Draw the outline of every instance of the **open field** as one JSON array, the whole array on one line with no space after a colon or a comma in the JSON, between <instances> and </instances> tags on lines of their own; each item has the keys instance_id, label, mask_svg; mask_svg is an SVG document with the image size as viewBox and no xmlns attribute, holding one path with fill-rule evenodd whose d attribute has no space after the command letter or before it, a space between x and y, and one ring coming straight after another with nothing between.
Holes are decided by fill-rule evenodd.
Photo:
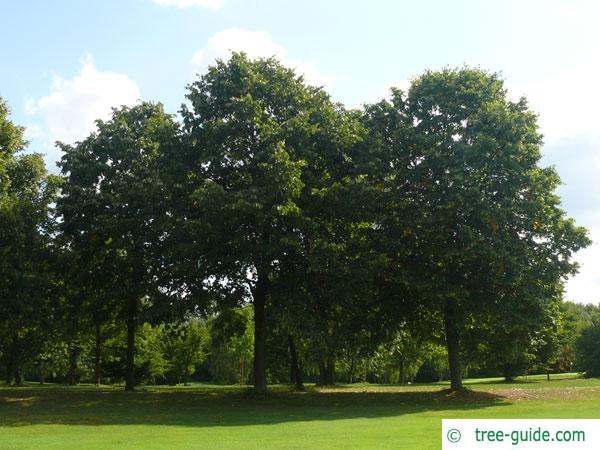
<instances>
[{"instance_id":1,"label":"open field","mask_svg":"<svg viewBox=\"0 0 600 450\"><path fill-rule=\"evenodd\" d=\"M292 393L282 386L274 386L266 398L260 399L240 388L205 385L147 388L131 393L122 392L119 388L80 386L73 388L49 385L42 387L33 385L15 388L0 387L0 449L51 449L114 448L125 449L160 448L244 448L253 449L276 448L296 449L317 448L384 448L439 449L441 444L441 418L600 418L600 379L580 379L574 374L553 377L548 383L543 376L523 378L508 384L498 379L471 380L466 383L473 390L461 396L447 394L444 383L412 386L345 385L324 389L309 387L306 393Z\"/></svg>"}]
</instances>

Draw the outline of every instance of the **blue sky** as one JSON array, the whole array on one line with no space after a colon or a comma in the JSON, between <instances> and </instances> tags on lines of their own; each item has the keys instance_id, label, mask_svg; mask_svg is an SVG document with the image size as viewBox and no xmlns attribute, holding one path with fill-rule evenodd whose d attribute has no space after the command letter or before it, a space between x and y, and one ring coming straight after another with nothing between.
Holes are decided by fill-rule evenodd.
<instances>
[{"instance_id":1,"label":"blue sky","mask_svg":"<svg viewBox=\"0 0 600 450\"><path fill-rule=\"evenodd\" d=\"M106 118L112 106L135 103L139 99L162 101L170 112L176 112L183 100L186 84L217 57L226 57L231 49L243 50L252 56L275 56L305 75L310 82L325 86L335 99L353 107L385 96L390 86L402 86L426 69L467 64L502 73L511 97L526 96L540 117L540 125L546 137L544 164L555 164L565 184L561 189L567 213L589 229L596 244L577 255L582 272L567 283L568 300L600 303L600 119L598 112L600 59L600 3L592 0L414 1L292 0L0 0L3 21L0 30L0 94L12 107L14 121L27 126L32 150L44 152L50 168L60 155L52 143L56 140L71 142L85 137L93 128L94 118Z\"/></svg>"}]
</instances>

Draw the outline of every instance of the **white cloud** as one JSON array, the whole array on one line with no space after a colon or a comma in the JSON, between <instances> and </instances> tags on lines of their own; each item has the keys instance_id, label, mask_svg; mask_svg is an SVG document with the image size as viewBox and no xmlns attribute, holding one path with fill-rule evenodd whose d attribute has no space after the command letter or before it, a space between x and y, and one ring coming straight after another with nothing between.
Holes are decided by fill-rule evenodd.
<instances>
[{"instance_id":1,"label":"white cloud","mask_svg":"<svg viewBox=\"0 0 600 450\"><path fill-rule=\"evenodd\" d=\"M229 28L216 33L207 40L205 47L195 53L190 62L197 73L203 73L209 65L217 59L228 59L233 51L242 51L252 58L265 58L274 56L283 64L294 69L297 73L302 75L309 84L320 86L330 86L335 78L330 74L324 74L318 70L314 62L306 61L290 58L286 49L281 45L273 41L272 37L268 31L253 31L237 28Z\"/></svg>"},{"instance_id":2,"label":"white cloud","mask_svg":"<svg viewBox=\"0 0 600 450\"><path fill-rule=\"evenodd\" d=\"M600 71L600 61L590 55L578 59L575 64L569 65L559 71L545 76L534 82L510 89L515 95L523 95L528 99L531 109L539 113L539 121L541 130L547 143L553 143L566 136L575 136L582 135L594 138L600 137L600 128L598 124L598 104L600 104L600 86L596 80Z\"/></svg>"},{"instance_id":3,"label":"white cloud","mask_svg":"<svg viewBox=\"0 0 600 450\"><path fill-rule=\"evenodd\" d=\"M574 0L567 2L556 0L539 0L529 5L534 13L545 14L539 21L555 24L568 50L558 49L550 56L546 66L535 67L533 75L525 73L532 68L526 67L521 80L516 72L508 78L509 92L514 95L525 95L529 101L530 107L539 114L539 123L546 143L543 148L544 164L554 164L564 184L559 190L566 213L591 232L592 246L578 253L575 258L581 265L580 273L568 281L566 288L566 298L573 301L600 303L600 186L598 178L600 172L600 131L597 106L600 102L600 85L597 80L600 72L600 61L595 57L600 39L600 3L592 0Z\"/></svg>"},{"instance_id":4,"label":"white cloud","mask_svg":"<svg viewBox=\"0 0 600 450\"><path fill-rule=\"evenodd\" d=\"M40 117L41 124L28 127L34 132L36 137L43 136L49 145L46 146L48 163L54 163L60 156L58 150L51 146L57 140L70 143L83 139L95 129L95 120L100 119L105 120L110 117L112 107L135 104L140 97L139 89L136 83L126 75L112 72L99 71L90 56L82 58L79 73L71 79L65 79L59 76L55 76L48 95L35 99L31 98L26 101L25 108L29 114Z\"/></svg>"},{"instance_id":5,"label":"white cloud","mask_svg":"<svg viewBox=\"0 0 600 450\"><path fill-rule=\"evenodd\" d=\"M25 138L28 142L29 141L39 138L43 138L45 134L41 127L38 125L30 125L26 127L25 132ZM27 104L26 107L27 109Z\"/></svg>"},{"instance_id":6,"label":"white cloud","mask_svg":"<svg viewBox=\"0 0 600 450\"><path fill-rule=\"evenodd\" d=\"M570 215L572 215L580 222L600 227L600 212L598 200L600 196L600 185L597 181L600 170L600 139L594 139L583 136L577 137L565 137L556 142L545 145L543 149L544 157L542 161L543 165L555 165L564 184L558 190Z\"/></svg>"},{"instance_id":7,"label":"white cloud","mask_svg":"<svg viewBox=\"0 0 600 450\"><path fill-rule=\"evenodd\" d=\"M217 9L221 8L224 4L224 0L152 0L152 2L158 5L163 6L170 6L175 7L181 9L192 7L204 7L212 9Z\"/></svg>"},{"instance_id":8,"label":"white cloud","mask_svg":"<svg viewBox=\"0 0 600 450\"><path fill-rule=\"evenodd\" d=\"M600 184L598 178L600 171L600 129L598 125L597 106L600 102L600 88L595 78L600 70L600 64L594 57L576 57L576 64L566 64L564 68L553 73L541 72L537 80L519 85L508 80L509 93L512 98L524 95L528 100L531 109L539 114L540 129L544 135L543 158L542 165L555 165L563 183L558 192L568 216L573 217L578 225L586 227L593 242L591 246L577 253L573 259L581 264L579 273L566 282L565 299L582 303L600 303Z\"/></svg>"},{"instance_id":9,"label":"white cloud","mask_svg":"<svg viewBox=\"0 0 600 450\"><path fill-rule=\"evenodd\" d=\"M539 123L546 142L551 144L565 137L584 136L591 138L600 138L600 128L598 124L598 104L600 104L600 85L597 80L600 69L600 60L596 57L600 36L600 2L592 0L573 0L566 2L559 0L537 0L532 7L532 12L540 13L539 6L543 9L544 16L538 20L561 27L560 31L565 34L563 40L568 49L557 49L555 54L549 55L545 65L537 67L525 67L522 74L529 79L525 82L519 82L518 76L511 76L508 81L513 94L525 96L529 101L531 108L539 114Z\"/></svg>"},{"instance_id":10,"label":"white cloud","mask_svg":"<svg viewBox=\"0 0 600 450\"><path fill-rule=\"evenodd\" d=\"M548 61L548 68L536 67L535 75L526 82L518 83L516 77L509 77L509 87L514 94L526 95L532 109L539 114L539 122L546 143L543 148L544 163L554 164L564 184L559 190L566 212L577 220L577 224L588 228L593 245L578 253L575 258L581 265L580 273L567 282L566 289L566 298L573 301L600 303L600 184L598 180L600 172L600 131L597 106L600 102L600 85L597 80L600 72L600 60L595 56L600 38L600 3L592 0L574 0L567 2L557 0L541 1L535 2L539 8L537 12L544 11L547 16L539 20L554 23L563 31L571 29L570 33L563 33L563 40L569 44L567 53L557 48L556 56L560 62L558 70L555 61Z\"/></svg>"},{"instance_id":11,"label":"white cloud","mask_svg":"<svg viewBox=\"0 0 600 450\"><path fill-rule=\"evenodd\" d=\"M566 299L580 303L600 303L600 227L589 227L590 236L593 241L592 245L578 254L576 259L580 264L580 272L566 283Z\"/></svg>"},{"instance_id":12,"label":"white cloud","mask_svg":"<svg viewBox=\"0 0 600 450\"><path fill-rule=\"evenodd\" d=\"M387 82L382 89L377 92L376 91L376 95L366 101L366 103L375 103L381 101L382 99L391 100L391 92L392 88L400 89L402 91L406 94L411 86L411 81L407 79L403 80L399 80Z\"/></svg>"},{"instance_id":13,"label":"white cloud","mask_svg":"<svg viewBox=\"0 0 600 450\"><path fill-rule=\"evenodd\" d=\"M600 184L597 180L600 173L600 139L596 139L585 136L567 136L543 146L544 155L543 164L555 164L563 183L559 190L565 208L569 216L575 218L577 224L588 228L593 242L592 246L578 253L575 258L581 265L580 273L567 282L566 291L566 298L578 302L600 302L600 207L598 201L600 197Z\"/></svg>"}]
</instances>

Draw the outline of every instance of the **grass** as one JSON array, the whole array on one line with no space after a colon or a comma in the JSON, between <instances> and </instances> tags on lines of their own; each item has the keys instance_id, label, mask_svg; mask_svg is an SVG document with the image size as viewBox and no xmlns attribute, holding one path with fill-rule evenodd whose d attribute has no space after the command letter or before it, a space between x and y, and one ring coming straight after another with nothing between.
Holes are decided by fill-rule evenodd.
<instances>
[{"instance_id":1,"label":"grass","mask_svg":"<svg viewBox=\"0 0 600 450\"><path fill-rule=\"evenodd\" d=\"M460 395L449 394L444 383L404 386L387 386L356 384L324 389L310 387L306 393L291 393L283 386L274 386L265 398L258 398L241 388L209 385L145 388L133 393L126 393L115 387L80 386L72 388L54 385L14 387L0 387L0 449L132 449L183 448L224 449L231 448L264 449L272 448L291 449L384 448L437 449L441 446L441 418L600 418L600 380L579 378L574 374L564 374L545 382L545 376L521 378L512 383L505 383L500 379L466 380L471 391Z\"/></svg>"}]
</instances>

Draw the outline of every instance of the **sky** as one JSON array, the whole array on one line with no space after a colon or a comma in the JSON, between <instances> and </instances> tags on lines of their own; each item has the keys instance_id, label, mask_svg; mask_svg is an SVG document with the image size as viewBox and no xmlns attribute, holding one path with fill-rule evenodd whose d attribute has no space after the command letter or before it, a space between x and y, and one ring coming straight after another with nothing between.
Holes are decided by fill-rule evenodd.
<instances>
[{"instance_id":1,"label":"sky","mask_svg":"<svg viewBox=\"0 0 600 450\"><path fill-rule=\"evenodd\" d=\"M334 99L352 108L386 97L391 86L404 87L424 70L467 65L501 73L511 98L527 97L531 108L538 113L541 130L545 137L542 165L555 165L564 183L559 190L567 214L588 229L594 244L576 255L581 272L567 282L565 298L571 301L600 303L600 74L600 2L593 0L487 0L422 0L418 1L366 0L55 0L0 0L0 95L11 105L13 121L26 126L31 150L43 153L52 171L61 154L53 143L58 140L69 144L82 139L94 130L94 120L109 118L111 107L143 100L163 101L168 112L176 113L184 100L187 85L216 58L227 58L231 50L241 50L253 57L275 56L304 75L309 83L325 87Z\"/></svg>"}]
</instances>

